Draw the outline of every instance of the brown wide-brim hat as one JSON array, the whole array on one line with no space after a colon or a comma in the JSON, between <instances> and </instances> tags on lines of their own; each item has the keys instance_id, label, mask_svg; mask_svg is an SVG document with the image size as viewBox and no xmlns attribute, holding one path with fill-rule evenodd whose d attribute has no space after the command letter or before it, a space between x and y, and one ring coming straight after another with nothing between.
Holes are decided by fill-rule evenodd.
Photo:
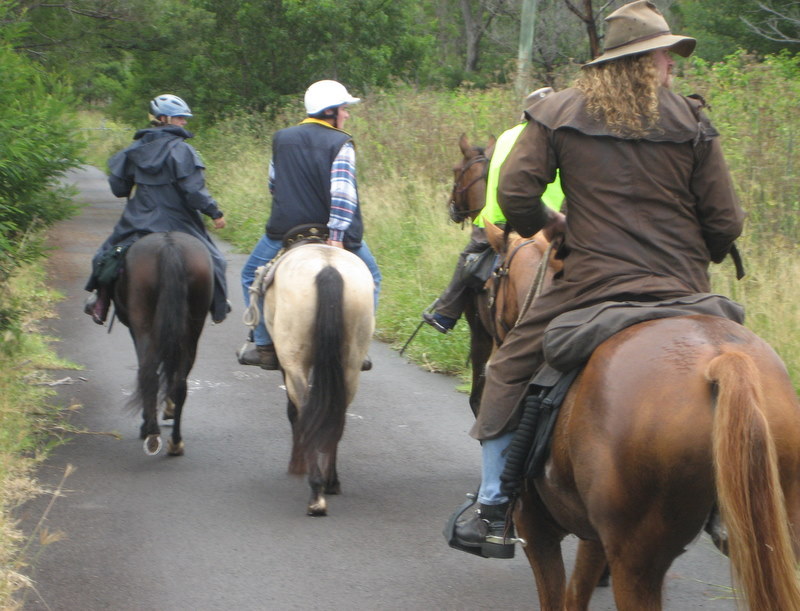
<instances>
[{"instance_id":1,"label":"brown wide-brim hat","mask_svg":"<svg viewBox=\"0 0 800 611\"><path fill-rule=\"evenodd\" d=\"M638 0L620 7L606 18L605 50L602 54L583 66L589 66L626 56L667 48L683 57L689 57L697 44L694 38L672 34L665 19L652 2L648 0Z\"/></svg>"}]
</instances>

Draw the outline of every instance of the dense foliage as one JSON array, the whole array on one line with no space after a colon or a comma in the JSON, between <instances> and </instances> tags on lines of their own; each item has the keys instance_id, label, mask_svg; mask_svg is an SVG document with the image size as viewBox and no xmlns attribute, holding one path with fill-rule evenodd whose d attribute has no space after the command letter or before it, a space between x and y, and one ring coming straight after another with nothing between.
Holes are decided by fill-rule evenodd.
<instances>
[{"instance_id":1,"label":"dense foliage","mask_svg":"<svg viewBox=\"0 0 800 611\"><path fill-rule=\"evenodd\" d=\"M66 4L0 0L12 8L13 20L33 26L16 46L53 72L70 76L77 93L87 102L108 104L115 117L139 124L145 109L143 101L166 90L188 99L202 121L217 120L239 110L273 112L318 78L336 78L364 93L399 84L421 87L484 87L512 82L516 65L522 0L287 0L76 0ZM723 4L696 0L654 0L678 31L699 37L697 56L713 62L740 48L759 55L800 48L798 41L771 41L753 30L766 26L771 15L761 5L783 7L791 19L791 0L728 0ZM590 59L586 25L571 9L567 0L536 0L534 39L531 61L534 81L555 85L558 72ZM625 1L594 2L591 20L602 34L603 18Z\"/></svg>"},{"instance_id":2,"label":"dense foliage","mask_svg":"<svg viewBox=\"0 0 800 611\"><path fill-rule=\"evenodd\" d=\"M2 78L0 101L3 112L0 116L0 333L14 326L18 315L15 307L4 298L5 283L18 266L38 258L42 251L39 231L70 214L72 208L64 191L54 187L54 181L68 169L77 165L80 143L75 140L71 121L74 105L69 89L38 69L32 62L14 51L13 44L21 34L19 27L6 26L0 30L0 74ZM0 22L5 14L0 6Z\"/></svg>"}]
</instances>

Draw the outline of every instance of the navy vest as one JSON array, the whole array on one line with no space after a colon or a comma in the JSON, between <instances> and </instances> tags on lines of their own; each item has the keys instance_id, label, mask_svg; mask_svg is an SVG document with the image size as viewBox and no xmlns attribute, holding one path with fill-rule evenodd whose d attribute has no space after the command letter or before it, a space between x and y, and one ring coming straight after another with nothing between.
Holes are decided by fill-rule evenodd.
<instances>
[{"instance_id":1,"label":"navy vest","mask_svg":"<svg viewBox=\"0 0 800 611\"><path fill-rule=\"evenodd\" d=\"M330 216L331 202L331 167L342 146L352 139L347 133L315 123L305 123L280 130L273 137L273 161L275 173L275 186L270 217L266 226L266 234L271 239L280 240L290 230L299 225L314 223L327 225ZM345 233L344 244L347 249L355 249L360 246L363 235L363 225L360 208L355 213L352 223Z\"/></svg>"}]
</instances>

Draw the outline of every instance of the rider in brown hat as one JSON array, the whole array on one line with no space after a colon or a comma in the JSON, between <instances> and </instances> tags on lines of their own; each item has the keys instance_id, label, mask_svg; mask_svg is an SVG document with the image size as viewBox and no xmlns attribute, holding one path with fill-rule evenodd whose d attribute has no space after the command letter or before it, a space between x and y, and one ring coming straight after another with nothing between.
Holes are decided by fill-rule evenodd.
<instances>
[{"instance_id":1,"label":"rider in brown hat","mask_svg":"<svg viewBox=\"0 0 800 611\"><path fill-rule=\"evenodd\" d=\"M703 102L671 92L672 53L689 57L695 46L695 39L671 34L667 22L651 1L639 0L619 8L606 19L605 53L585 65L573 87L537 100L526 111L528 123L502 167L497 197L509 223L525 237L544 229L549 239L563 234L564 270L530 307L489 363L480 411L470 434L481 442L483 465L477 512L456 519L451 546L489 557L511 557L514 549L505 521L509 500L501 488L500 477L505 465L505 451L519 422L522 403L533 375L544 362L541 337L547 324L559 314L607 301L662 301L710 291L708 265L721 262L742 230L743 218L715 130L702 110ZM547 208L540 197L558 170L568 206L567 217Z\"/></svg>"}]
</instances>

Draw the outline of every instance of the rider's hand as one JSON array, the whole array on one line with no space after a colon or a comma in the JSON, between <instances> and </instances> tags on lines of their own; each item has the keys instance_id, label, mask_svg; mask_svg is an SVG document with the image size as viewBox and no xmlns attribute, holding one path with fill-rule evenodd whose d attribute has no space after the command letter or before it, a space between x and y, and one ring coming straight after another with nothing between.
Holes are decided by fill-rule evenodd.
<instances>
[{"instance_id":1,"label":"rider's hand","mask_svg":"<svg viewBox=\"0 0 800 611\"><path fill-rule=\"evenodd\" d=\"M339 241L334 241L329 239L327 242L328 245L333 246L339 248L344 248L343 242Z\"/></svg>"},{"instance_id":2,"label":"rider's hand","mask_svg":"<svg viewBox=\"0 0 800 611\"><path fill-rule=\"evenodd\" d=\"M225 216L214 219L213 220L213 224L216 229L221 229L225 227L226 226L226 222L224 217Z\"/></svg>"},{"instance_id":3,"label":"rider's hand","mask_svg":"<svg viewBox=\"0 0 800 611\"><path fill-rule=\"evenodd\" d=\"M557 212L553 212L549 221L543 229L544 236L550 243L556 238L563 235L566 230L566 218L564 214Z\"/></svg>"}]
</instances>

